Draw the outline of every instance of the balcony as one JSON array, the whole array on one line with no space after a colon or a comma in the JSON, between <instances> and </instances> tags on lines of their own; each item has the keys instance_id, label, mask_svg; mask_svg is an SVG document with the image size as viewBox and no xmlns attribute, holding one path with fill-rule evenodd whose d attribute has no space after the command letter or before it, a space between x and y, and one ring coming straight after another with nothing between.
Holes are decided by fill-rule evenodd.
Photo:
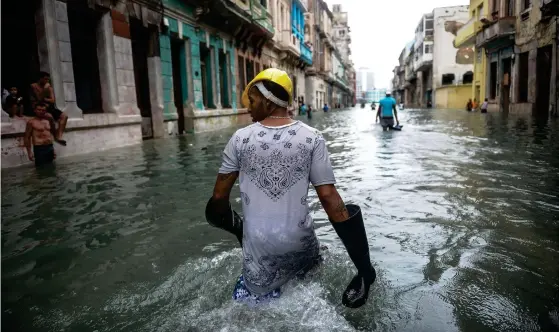
<instances>
[{"instance_id":1,"label":"balcony","mask_svg":"<svg viewBox=\"0 0 559 332\"><path fill-rule=\"evenodd\" d=\"M413 71L412 68L407 68L406 71L405 76L405 80L408 81L412 81L416 79L417 78L416 74L417 73Z\"/></svg>"},{"instance_id":2,"label":"balcony","mask_svg":"<svg viewBox=\"0 0 559 332\"><path fill-rule=\"evenodd\" d=\"M280 49L284 52L290 52L294 57L298 58L300 55L300 43L298 39L292 34L290 30L286 30L282 31L281 36Z\"/></svg>"},{"instance_id":3,"label":"balcony","mask_svg":"<svg viewBox=\"0 0 559 332\"><path fill-rule=\"evenodd\" d=\"M432 66L433 60L433 54L431 53L425 53L427 54L420 55L418 56L416 62L415 60L413 64L414 72L420 71L424 71Z\"/></svg>"},{"instance_id":4,"label":"balcony","mask_svg":"<svg viewBox=\"0 0 559 332\"><path fill-rule=\"evenodd\" d=\"M329 47L334 48L335 46L332 38L330 34L326 32L325 34L324 32L324 37L322 39L325 44Z\"/></svg>"},{"instance_id":5,"label":"balcony","mask_svg":"<svg viewBox=\"0 0 559 332\"><path fill-rule=\"evenodd\" d=\"M494 22L490 25L486 26L483 30L477 33L476 38L476 47L492 48L498 45L501 47L505 44L513 43L515 33L516 17L510 16L512 17L504 17Z\"/></svg>"},{"instance_id":6,"label":"balcony","mask_svg":"<svg viewBox=\"0 0 559 332\"><path fill-rule=\"evenodd\" d=\"M272 16L267 10L264 6L262 6L259 0L250 0L251 12L253 21L257 23L261 27L272 34L274 33L274 29L272 21Z\"/></svg>"},{"instance_id":7,"label":"balcony","mask_svg":"<svg viewBox=\"0 0 559 332\"><path fill-rule=\"evenodd\" d=\"M311 48L309 47L304 43L300 43L300 56L301 58L306 64L311 65L312 65L313 61L312 63L313 56Z\"/></svg>"},{"instance_id":8,"label":"balcony","mask_svg":"<svg viewBox=\"0 0 559 332\"><path fill-rule=\"evenodd\" d=\"M479 31L480 23L476 17L472 17L467 23L458 30L453 42L454 47L457 48L464 46L471 46L475 44L476 40L476 33Z\"/></svg>"}]
</instances>

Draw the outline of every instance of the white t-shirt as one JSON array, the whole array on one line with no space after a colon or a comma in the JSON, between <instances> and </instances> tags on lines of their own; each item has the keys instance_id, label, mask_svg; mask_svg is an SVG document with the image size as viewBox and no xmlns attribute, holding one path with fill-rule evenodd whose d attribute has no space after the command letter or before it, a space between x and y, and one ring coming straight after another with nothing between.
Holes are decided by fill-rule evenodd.
<instances>
[{"instance_id":1,"label":"white t-shirt","mask_svg":"<svg viewBox=\"0 0 559 332\"><path fill-rule=\"evenodd\" d=\"M269 127L256 123L239 130L232 136L223 153L223 161L218 173L225 174L238 171L244 217L243 232L243 275L247 289L257 295L263 295L281 286L298 274L313 266L319 256L319 247L307 201L309 182L316 186L336 183L325 142L319 131L298 121L291 124L279 127Z\"/></svg>"}]
</instances>

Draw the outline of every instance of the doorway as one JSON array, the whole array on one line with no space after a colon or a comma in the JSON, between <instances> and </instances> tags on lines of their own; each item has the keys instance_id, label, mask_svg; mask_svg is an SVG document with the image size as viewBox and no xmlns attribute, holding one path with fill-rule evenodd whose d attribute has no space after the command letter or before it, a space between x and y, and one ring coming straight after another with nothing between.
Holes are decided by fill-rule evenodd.
<instances>
[{"instance_id":1,"label":"doorway","mask_svg":"<svg viewBox=\"0 0 559 332\"><path fill-rule=\"evenodd\" d=\"M151 106L148 69L148 53L150 38L150 32L149 28L145 27L140 20L130 17L130 27L133 59L135 86L137 103L142 117L142 136L145 138L149 138L153 137Z\"/></svg>"},{"instance_id":2,"label":"doorway","mask_svg":"<svg viewBox=\"0 0 559 332\"><path fill-rule=\"evenodd\" d=\"M37 26L34 15L37 8L37 1L33 1L30 5L27 1L4 1L2 4L1 26L2 24L1 39L1 45L3 50L1 60L1 76L2 88L8 90L12 87L17 87L19 96L23 97L23 101L28 101L28 97L31 83L37 80L40 68L38 55L36 31ZM29 104L25 104L25 114L29 116L33 114Z\"/></svg>"},{"instance_id":3,"label":"doorway","mask_svg":"<svg viewBox=\"0 0 559 332\"><path fill-rule=\"evenodd\" d=\"M538 48L537 52L536 71L536 100L535 115L547 118L549 112L550 94L550 86L552 62L552 44L544 47Z\"/></svg>"},{"instance_id":4,"label":"doorway","mask_svg":"<svg viewBox=\"0 0 559 332\"><path fill-rule=\"evenodd\" d=\"M502 112L509 112L510 98L510 89L511 75L512 65L511 58L506 58L502 60L502 82L501 86L502 94Z\"/></svg>"},{"instance_id":5,"label":"doorway","mask_svg":"<svg viewBox=\"0 0 559 332\"><path fill-rule=\"evenodd\" d=\"M220 101L223 108L231 107L229 99L229 89L228 70L227 59L228 53L225 53L221 50L218 57L219 63L219 68L220 90L220 95L221 99Z\"/></svg>"},{"instance_id":6,"label":"doorway","mask_svg":"<svg viewBox=\"0 0 559 332\"><path fill-rule=\"evenodd\" d=\"M490 87L489 95L489 99L494 100L495 100L497 93L497 62L491 62L490 65L490 70L489 89Z\"/></svg>"},{"instance_id":7,"label":"doorway","mask_svg":"<svg viewBox=\"0 0 559 332\"><path fill-rule=\"evenodd\" d=\"M101 19L102 13L89 7L86 2L69 1L67 5L69 30L71 43L72 65L74 73L77 106L82 110L84 114L93 113L102 113L102 102L100 76L98 55L97 51L98 47L97 32Z\"/></svg>"},{"instance_id":8,"label":"doorway","mask_svg":"<svg viewBox=\"0 0 559 332\"><path fill-rule=\"evenodd\" d=\"M201 73L202 87L203 103L204 107L209 108L215 107L213 100L213 84L211 72L212 67L211 62L211 53L209 48L206 43L200 43L200 51Z\"/></svg>"},{"instance_id":9,"label":"doorway","mask_svg":"<svg viewBox=\"0 0 559 332\"><path fill-rule=\"evenodd\" d=\"M185 44L184 40L180 39L171 38L171 53L172 67L173 89L173 97L178 116L178 133L181 134L184 132L185 128L184 105L184 99L186 95L186 87L183 83L184 79L183 78L186 74L185 69L185 65L183 64L186 60L184 56L185 52Z\"/></svg>"}]
</instances>

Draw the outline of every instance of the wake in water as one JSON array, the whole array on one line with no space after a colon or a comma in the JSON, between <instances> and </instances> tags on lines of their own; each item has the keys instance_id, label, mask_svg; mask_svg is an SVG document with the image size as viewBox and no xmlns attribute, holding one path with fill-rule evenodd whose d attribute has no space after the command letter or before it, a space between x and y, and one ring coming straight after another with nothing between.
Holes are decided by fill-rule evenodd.
<instances>
[{"instance_id":1,"label":"wake in water","mask_svg":"<svg viewBox=\"0 0 559 332\"><path fill-rule=\"evenodd\" d=\"M89 308L69 313L63 313L58 310L41 317L35 322L35 326L54 328L84 328L101 331L118 330L145 331L300 331L340 331L373 330L375 313L380 313L382 307L387 308L385 289L382 282L382 272L371 290L370 301L360 309L348 309L342 306L340 293L354 274L354 268L342 248L330 250L323 252L324 261L303 280L294 280L283 286L281 298L256 306L251 306L233 301L231 297L235 282L241 270L241 249L234 249L220 253L213 257L196 259L182 264L160 283L149 288L144 284L129 284L108 299L102 309Z\"/></svg>"}]
</instances>

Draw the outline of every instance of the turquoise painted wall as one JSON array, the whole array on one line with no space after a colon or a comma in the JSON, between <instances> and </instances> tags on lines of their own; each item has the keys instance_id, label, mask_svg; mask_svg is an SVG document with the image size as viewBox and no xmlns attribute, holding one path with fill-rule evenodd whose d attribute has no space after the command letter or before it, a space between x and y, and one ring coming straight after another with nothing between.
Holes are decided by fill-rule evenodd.
<instances>
[{"instance_id":1,"label":"turquoise painted wall","mask_svg":"<svg viewBox=\"0 0 559 332\"><path fill-rule=\"evenodd\" d=\"M171 48L170 37L167 35L160 35L160 41L159 39L160 46L161 68L162 80L164 109L163 113L166 120L171 119L175 119L177 113L176 108L174 104L173 93L172 61L171 58Z\"/></svg>"},{"instance_id":2,"label":"turquoise painted wall","mask_svg":"<svg viewBox=\"0 0 559 332\"><path fill-rule=\"evenodd\" d=\"M188 39L190 47L190 68L187 68L187 63L186 59L187 53L185 49L181 49L180 53L182 91L186 106L186 99L192 100L197 110L204 110L202 89L200 49L200 42L206 43L206 31L199 28L197 32L194 27L186 23L180 23L182 26L183 39ZM173 99L173 83L171 53L171 39L177 36L171 37L170 33L178 33L178 26L179 22L174 18L166 17L169 22L169 30L164 34L160 35L160 44L162 71L164 102L164 115L166 119L176 118L176 109ZM223 52L223 42L221 38L217 36L210 36L210 46L214 49L215 58L212 63L210 55L206 61L208 72L208 86L207 86L209 105L213 107L213 93L216 93L217 100L221 101L219 79L215 81L216 91L211 87L214 82L211 73L211 67L215 68L216 76L218 73L217 69L219 65L219 52ZM234 73L236 72L235 63L235 53L231 42L226 42L225 46L229 60L229 68L224 68L226 71L226 79L223 80L228 86L229 95L226 97L231 107L236 111L236 82ZM179 0L164 0L164 5L171 7L178 10L187 15L192 16L193 12L193 8ZM189 87L191 83L193 95L189 96ZM192 81L189 81L187 72L191 74Z\"/></svg>"}]
</instances>

